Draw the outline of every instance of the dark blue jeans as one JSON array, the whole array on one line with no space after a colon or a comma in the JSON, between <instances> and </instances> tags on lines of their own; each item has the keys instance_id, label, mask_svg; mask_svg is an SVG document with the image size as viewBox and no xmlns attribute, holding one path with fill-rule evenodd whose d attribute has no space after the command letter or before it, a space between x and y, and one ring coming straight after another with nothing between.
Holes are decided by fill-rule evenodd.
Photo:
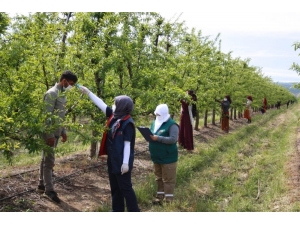
<instances>
[{"instance_id":1,"label":"dark blue jeans","mask_svg":"<svg viewBox=\"0 0 300 225\"><path fill-rule=\"evenodd\" d=\"M107 163L108 167L108 171L110 184L112 200L112 211L115 212L123 212L125 211L125 207L124 200L125 198L127 210L129 212L140 212L137 202L137 199L134 191L132 187L131 176L131 171L129 171L121 176L121 173L115 174L116 173L111 173L111 165L109 161Z\"/></svg>"}]
</instances>

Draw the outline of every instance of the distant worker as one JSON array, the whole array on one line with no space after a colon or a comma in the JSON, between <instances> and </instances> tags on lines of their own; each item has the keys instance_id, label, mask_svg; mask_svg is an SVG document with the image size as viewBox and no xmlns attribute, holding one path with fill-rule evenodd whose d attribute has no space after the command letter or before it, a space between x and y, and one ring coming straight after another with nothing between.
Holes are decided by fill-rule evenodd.
<instances>
[{"instance_id":1,"label":"distant worker","mask_svg":"<svg viewBox=\"0 0 300 225\"><path fill-rule=\"evenodd\" d=\"M267 101L266 97L263 98L263 102L264 114L266 112L267 108Z\"/></svg>"},{"instance_id":2,"label":"distant worker","mask_svg":"<svg viewBox=\"0 0 300 225\"><path fill-rule=\"evenodd\" d=\"M248 96L247 98L246 107L244 111L244 118L248 119L247 120L247 123L251 123L252 110L251 105L253 101L252 96Z\"/></svg>"},{"instance_id":3,"label":"distant worker","mask_svg":"<svg viewBox=\"0 0 300 225\"><path fill-rule=\"evenodd\" d=\"M228 95L226 95L223 100L218 100L216 99L214 100L220 103L221 103L222 114L221 117L221 129L227 133L229 133L229 110L231 102L232 102L230 96Z\"/></svg>"},{"instance_id":4,"label":"distant worker","mask_svg":"<svg viewBox=\"0 0 300 225\"><path fill-rule=\"evenodd\" d=\"M260 109L260 110L262 114L266 113L267 105L267 99L264 97L262 101L262 105Z\"/></svg>"},{"instance_id":5,"label":"distant worker","mask_svg":"<svg viewBox=\"0 0 300 225\"><path fill-rule=\"evenodd\" d=\"M193 132L193 121L192 104L190 104L187 100L183 99L181 101L180 99L181 105L181 111L179 129L178 144L186 149L188 153L192 153L194 149ZM191 91L187 91L188 97L190 97L193 101L193 96Z\"/></svg>"},{"instance_id":6,"label":"distant worker","mask_svg":"<svg viewBox=\"0 0 300 225\"><path fill-rule=\"evenodd\" d=\"M279 109L280 109L281 103L281 101L279 99L276 104L276 108Z\"/></svg>"}]
</instances>

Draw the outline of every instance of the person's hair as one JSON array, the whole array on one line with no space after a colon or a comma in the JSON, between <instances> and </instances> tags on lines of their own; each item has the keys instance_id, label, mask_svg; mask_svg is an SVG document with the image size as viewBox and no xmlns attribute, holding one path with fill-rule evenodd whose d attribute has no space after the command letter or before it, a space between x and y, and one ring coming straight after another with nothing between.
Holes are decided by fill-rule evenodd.
<instances>
[{"instance_id":1,"label":"person's hair","mask_svg":"<svg viewBox=\"0 0 300 225\"><path fill-rule=\"evenodd\" d=\"M231 104L232 103L231 99L229 95L227 95L225 96L230 103Z\"/></svg>"},{"instance_id":2,"label":"person's hair","mask_svg":"<svg viewBox=\"0 0 300 225\"><path fill-rule=\"evenodd\" d=\"M250 96L247 96L247 100L248 98L249 100L253 101L252 96L248 95Z\"/></svg>"},{"instance_id":3,"label":"person's hair","mask_svg":"<svg viewBox=\"0 0 300 225\"><path fill-rule=\"evenodd\" d=\"M61 82L64 78L65 79L69 81L70 80L74 82L75 83L76 83L78 79L76 75L72 72L68 70L64 71L61 75L60 80Z\"/></svg>"},{"instance_id":4,"label":"person's hair","mask_svg":"<svg viewBox=\"0 0 300 225\"><path fill-rule=\"evenodd\" d=\"M192 95L192 100L195 101L197 101L197 96L196 96L194 91L192 90L188 90L188 93L191 97Z\"/></svg>"}]
</instances>

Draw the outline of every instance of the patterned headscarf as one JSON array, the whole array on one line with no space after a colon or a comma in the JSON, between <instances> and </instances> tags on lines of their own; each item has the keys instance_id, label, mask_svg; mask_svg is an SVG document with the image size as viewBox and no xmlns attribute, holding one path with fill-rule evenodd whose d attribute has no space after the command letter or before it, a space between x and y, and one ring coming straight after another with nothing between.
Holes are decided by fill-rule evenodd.
<instances>
[{"instance_id":1,"label":"patterned headscarf","mask_svg":"<svg viewBox=\"0 0 300 225\"><path fill-rule=\"evenodd\" d=\"M115 97L115 104L116 108L114 112L114 117L115 119L119 119L125 116L126 115L130 114L133 110L134 105L132 99L128 96L124 95L120 95L120 96Z\"/></svg>"},{"instance_id":2,"label":"patterned headscarf","mask_svg":"<svg viewBox=\"0 0 300 225\"><path fill-rule=\"evenodd\" d=\"M117 119L112 126L112 130L111 128L112 134L112 138L114 138L116 131L120 126L120 122L121 120L125 120L129 118L131 113L133 109L133 102L131 98L125 95L121 95L116 97L115 98L115 103L116 109L115 109L113 118L116 119Z\"/></svg>"}]
</instances>

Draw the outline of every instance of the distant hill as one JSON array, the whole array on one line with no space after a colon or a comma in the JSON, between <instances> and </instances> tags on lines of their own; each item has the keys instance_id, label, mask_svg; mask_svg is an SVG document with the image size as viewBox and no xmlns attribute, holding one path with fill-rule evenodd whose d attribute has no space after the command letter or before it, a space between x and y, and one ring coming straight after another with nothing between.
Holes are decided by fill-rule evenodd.
<instances>
[{"instance_id":1,"label":"distant hill","mask_svg":"<svg viewBox=\"0 0 300 225\"><path fill-rule=\"evenodd\" d=\"M278 82L277 84L281 86L282 86L287 89L293 94L298 97L300 96L300 89L297 89L293 88L293 83L291 82ZM296 81L295 83L297 83Z\"/></svg>"}]
</instances>

